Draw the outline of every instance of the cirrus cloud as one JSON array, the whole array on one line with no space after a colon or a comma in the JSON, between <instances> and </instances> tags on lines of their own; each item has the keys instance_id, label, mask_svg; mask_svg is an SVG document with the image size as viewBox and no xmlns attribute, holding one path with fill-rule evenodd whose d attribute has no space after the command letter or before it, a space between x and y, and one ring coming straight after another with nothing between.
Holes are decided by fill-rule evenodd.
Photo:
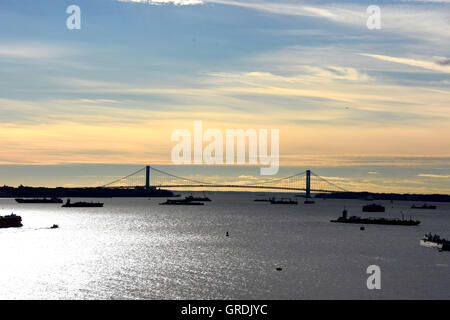
<instances>
[{"instance_id":1,"label":"cirrus cloud","mask_svg":"<svg viewBox=\"0 0 450 320\"><path fill-rule=\"evenodd\" d=\"M172 4L177 5L196 5L203 4L203 0L117 0L120 2L127 2L140 3L144 3L152 5Z\"/></svg>"}]
</instances>

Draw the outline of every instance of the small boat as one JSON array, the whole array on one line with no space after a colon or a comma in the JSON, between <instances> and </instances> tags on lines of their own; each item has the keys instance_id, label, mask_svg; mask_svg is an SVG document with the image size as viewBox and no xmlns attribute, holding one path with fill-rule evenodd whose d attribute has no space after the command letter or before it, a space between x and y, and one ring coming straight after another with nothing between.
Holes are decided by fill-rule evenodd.
<instances>
[{"instance_id":1,"label":"small boat","mask_svg":"<svg viewBox=\"0 0 450 320\"><path fill-rule=\"evenodd\" d=\"M184 198L186 199L184 200L195 201L207 202L211 201L211 199L205 196L203 197L195 197L192 195L189 196Z\"/></svg>"},{"instance_id":2,"label":"small boat","mask_svg":"<svg viewBox=\"0 0 450 320\"><path fill-rule=\"evenodd\" d=\"M178 200L167 199L166 202L160 203L158 204L161 205L204 205L204 203L202 202L196 202L185 199Z\"/></svg>"},{"instance_id":3,"label":"small boat","mask_svg":"<svg viewBox=\"0 0 450 320\"><path fill-rule=\"evenodd\" d=\"M434 205L429 205L425 203L421 206L416 206L414 203L411 207L411 209L434 209L438 208Z\"/></svg>"},{"instance_id":4,"label":"small boat","mask_svg":"<svg viewBox=\"0 0 450 320\"><path fill-rule=\"evenodd\" d=\"M369 204L362 207L362 211L365 212L385 212L385 207L374 203L375 204Z\"/></svg>"},{"instance_id":5,"label":"small boat","mask_svg":"<svg viewBox=\"0 0 450 320\"><path fill-rule=\"evenodd\" d=\"M53 197L54 198L48 198L37 199L39 198L33 199L29 199L17 198L14 200L18 203L24 203L28 204L31 203L35 204L54 203L63 203L63 200L58 198Z\"/></svg>"},{"instance_id":6,"label":"small boat","mask_svg":"<svg viewBox=\"0 0 450 320\"><path fill-rule=\"evenodd\" d=\"M99 202L95 203L96 202L77 202L71 203L71 200L69 199L68 198L66 202L63 206L62 204L62 207L103 207L104 204Z\"/></svg>"},{"instance_id":7,"label":"small boat","mask_svg":"<svg viewBox=\"0 0 450 320\"><path fill-rule=\"evenodd\" d=\"M426 247L431 248L435 248L439 250L445 251L449 251L450 247L450 241L442 238L441 239L439 235L428 233L430 234L423 235L425 236L420 240L420 245Z\"/></svg>"},{"instance_id":8,"label":"small boat","mask_svg":"<svg viewBox=\"0 0 450 320\"><path fill-rule=\"evenodd\" d=\"M56 224L54 224L49 228L52 229L56 229L60 227Z\"/></svg>"},{"instance_id":9,"label":"small boat","mask_svg":"<svg viewBox=\"0 0 450 320\"><path fill-rule=\"evenodd\" d=\"M255 202L268 202L271 200L267 199L254 199Z\"/></svg>"},{"instance_id":10,"label":"small boat","mask_svg":"<svg viewBox=\"0 0 450 320\"><path fill-rule=\"evenodd\" d=\"M315 201L309 198L307 198L304 202L304 204L314 204L315 202Z\"/></svg>"},{"instance_id":11,"label":"small boat","mask_svg":"<svg viewBox=\"0 0 450 320\"><path fill-rule=\"evenodd\" d=\"M298 201L290 198L282 198L278 200L274 198L273 198L269 200L271 204L298 204Z\"/></svg>"},{"instance_id":12,"label":"small boat","mask_svg":"<svg viewBox=\"0 0 450 320\"><path fill-rule=\"evenodd\" d=\"M339 217L335 220L332 220L329 222L340 223L367 224L391 225L416 226L419 225L421 222L417 220L412 220L411 217L408 221L402 217L402 219L373 218L371 217L367 218L363 218L356 216L352 216L348 217L347 215L348 213L346 209L344 209L341 217Z\"/></svg>"},{"instance_id":13,"label":"small boat","mask_svg":"<svg viewBox=\"0 0 450 320\"><path fill-rule=\"evenodd\" d=\"M2 216L0 216L0 228L20 227L22 227L22 218L12 213L10 215Z\"/></svg>"}]
</instances>

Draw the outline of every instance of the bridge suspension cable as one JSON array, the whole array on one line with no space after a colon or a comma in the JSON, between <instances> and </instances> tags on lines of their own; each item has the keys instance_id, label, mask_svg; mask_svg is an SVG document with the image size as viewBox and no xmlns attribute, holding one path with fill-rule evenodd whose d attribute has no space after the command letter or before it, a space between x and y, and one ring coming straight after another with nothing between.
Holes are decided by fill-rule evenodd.
<instances>
[{"instance_id":1,"label":"bridge suspension cable","mask_svg":"<svg viewBox=\"0 0 450 320\"><path fill-rule=\"evenodd\" d=\"M157 169L153 167L150 167L152 171L156 171L160 173L177 179L194 183L199 183L197 184L206 185L211 184L213 183L204 182L190 179L177 176L166 172L162 170Z\"/></svg>"},{"instance_id":2,"label":"bridge suspension cable","mask_svg":"<svg viewBox=\"0 0 450 320\"><path fill-rule=\"evenodd\" d=\"M115 180L100 187L105 188L121 181L125 180L142 172L145 171L146 168L145 167L141 169L128 175L121 178Z\"/></svg>"},{"instance_id":3,"label":"bridge suspension cable","mask_svg":"<svg viewBox=\"0 0 450 320\"><path fill-rule=\"evenodd\" d=\"M223 184L196 180L175 175L160 169L155 168L150 166L146 166L128 175L103 185L100 187L107 188L123 188L150 187L150 186L162 188L220 188L245 188L250 189L254 188L293 191L305 191L308 197L310 192L346 192L347 190L308 170L287 177L279 178L278 177L263 181L258 181L243 183L235 182ZM310 173L312 179L307 178ZM301 178L306 174L306 179Z\"/></svg>"},{"instance_id":4,"label":"bridge suspension cable","mask_svg":"<svg viewBox=\"0 0 450 320\"><path fill-rule=\"evenodd\" d=\"M348 190L344 189L345 188L340 187L333 183L318 175L313 172L311 172L311 174L320 180L332 186L337 189L336 191L348 192Z\"/></svg>"},{"instance_id":5,"label":"bridge suspension cable","mask_svg":"<svg viewBox=\"0 0 450 320\"><path fill-rule=\"evenodd\" d=\"M282 178L275 178L262 182L257 183L257 185L263 185L265 184L278 182L291 179L297 177L301 176L307 173L306 172L306 171L302 172L297 174ZM251 185L253 184L249 184L247 185Z\"/></svg>"}]
</instances>

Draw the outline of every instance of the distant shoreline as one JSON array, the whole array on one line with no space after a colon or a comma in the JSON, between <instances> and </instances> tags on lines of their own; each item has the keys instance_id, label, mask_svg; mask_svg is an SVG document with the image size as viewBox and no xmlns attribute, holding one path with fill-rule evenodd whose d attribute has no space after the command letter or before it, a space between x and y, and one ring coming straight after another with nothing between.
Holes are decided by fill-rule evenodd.
<instances>
[{"instance_id":1,"label":"distant shoreline","mask_svg":"<svg viewBox=\"0 0 450 320\"><path fill-rule=\"evenodd\" d=\"M317 198L338 199L352 199L375 200L383 200L412 201L435 202L450 202L450 195L440 194L408 194L386 193L357 192L337 192L339 193L321 194L316 195Z\"/></svg>"},{"instance_id":2,"label":"distant shoreline","mask_svg":"<svg viewBox=\"0 0 450 320\"><path fill-rule=\"evenodd\" d=\"M131 189L119 189L96 187L81 187L77 188L55 187L56 188L22 186L16 187L4 186L0 188L0 198L18 198L59 197L63 198L68 197L99 198L126 197L174 197L175 195L172 191L153 187L147 189L143 187L138 187ZM427 202L450 202L450 195L442 194L412 194L390 193L354 192L336 192L332 193L319 193L313 194L313 198L334 199L357 199L369 201L375 200L420 201ZM218 190L213 193L233 193L248 194L252 196L264 196L280 194L287 194L278 192L244 191L222 191ZM180 190L179 193L192 192L205 192L202 190ZM304 196L303 194L297 193L292 193L292 197Z\"/></svg>"},{"instance_id":3,"label":"distant shoreline","mask_svg":"<svg viewBox=\"0 0 450 320\"><path fill-rule=\"evenodd\" d=\"M12 187L4 186L0 188L0 198L22 198L55 197L59 197L63 198L68 197L99 198L124 197L173 197L174 195L172 191L152 187L147 189L143 187L138 187L131 189L119 189L95 187L77 188L72 188L58 187L54 188L38 187L24 187L26 186Z\"/></svg>"}]
</instances>

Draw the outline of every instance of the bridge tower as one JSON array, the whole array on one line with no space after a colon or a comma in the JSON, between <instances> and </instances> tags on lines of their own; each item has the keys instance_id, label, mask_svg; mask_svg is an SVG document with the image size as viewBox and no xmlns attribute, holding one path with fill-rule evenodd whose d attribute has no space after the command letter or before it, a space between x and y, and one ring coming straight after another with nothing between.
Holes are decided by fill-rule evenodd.
<instances>
[{"instance_id":1,"label":"bridge tower","mask_svg":"<svg viewBox=\"0 0 450 320\"><path fill-rule=\"evenodd\" d=\"M311 172L312 171L308 170L306 172L306 198L311 198L311 191L310 193L311 187Z\"/></svg>"},{"instance_id":2,"label":"bridge tower","mask_svg":"<svg viewBox=\"0 0 450 320\"><path fill-rule=\"evenodd\" d=\"M145 189L150 189L150 166L146 166L146 176L145 185Z\"/></svg>"}]
</instances>

